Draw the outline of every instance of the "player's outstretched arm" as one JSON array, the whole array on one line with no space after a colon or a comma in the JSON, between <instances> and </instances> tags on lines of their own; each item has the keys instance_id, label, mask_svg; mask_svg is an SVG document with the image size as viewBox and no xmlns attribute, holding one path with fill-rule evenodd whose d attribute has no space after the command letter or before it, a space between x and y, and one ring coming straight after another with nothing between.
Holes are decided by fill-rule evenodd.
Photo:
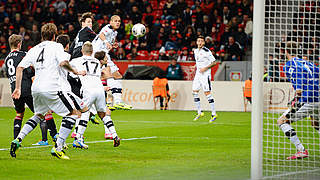
<instances>
[{"instance_id":1,"label":"player's outstretched arm","mask_svg":"<svg viewBox=\"0 0 320 180\"><path fill-rule=\"evenodd\" d=\"M60 66L64 68L68 71L71 72L76 75L84 75L82 76L86 75L86 71L78 71L70 65L69 61L62 61L60 64Z\"/></svg>"},{"instance_id":2,"label":"player's outstretched arm","mask_svg":"<svg viewBox=\"0 0 320 180\"><path fill-rule=\"evenodd\" d=\"M23 73L24 67L22 67L18 66L16 69L16 84L14 92L12 94L12 98L17 99L19 99L21 94L21 84Z\"/></svg>"},{"instance_id":3,"label":"player's outstretched arm","mask_svg":"<svg viewBox=\"0 0 320 180\"><path fill-rule=\"evenodd\" d=\"M107 49L111 50L113 46L108 42L106 41L106 37L104 33L100 33L99 36L99 37L105 44L107 48Z\"/></svg>"}]
</instances>

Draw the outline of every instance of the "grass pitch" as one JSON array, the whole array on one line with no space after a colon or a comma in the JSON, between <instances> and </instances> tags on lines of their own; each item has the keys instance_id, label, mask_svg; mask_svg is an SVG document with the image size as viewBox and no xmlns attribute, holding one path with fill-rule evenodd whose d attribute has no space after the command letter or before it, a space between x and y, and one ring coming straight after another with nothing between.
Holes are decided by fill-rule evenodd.
<instances>
[{"instance_id":1,"label":"grass pitch","mask_svg":"<svg viewBox=\"0 0 320 180\"><path fill-rule=\"evenodd\" d=\"M218 112L219 116L215 123L209 125L210 112L205 112L205 117L193 123L194 112L186 111L144 111L140 110L124 111L113 111L112 117L118 133L123 140L118 148L114 148L111 141L103 141L104 130L102 123L95 125L89 122L85 136L89 146L89 150L75 149L70 146L66 153L72 159L68 161L56 159L50 155L51 147L31 148L22 148L18 150L16 159L11 158L8 149L13 138L13 120L15 113L14 108L0 108L0 179L167 179L249 179L250 169L250 113ZM41 138L40 128L38 127L26 137L22 143L23 147L30 147ZM57 127L60 128L61 117L55 116ZM23 125L32 114L27 110ZM72 139L68 138L67 143L72 143ZM53 144L50 136L48 141Z\"/></svg>"}]
</instances>

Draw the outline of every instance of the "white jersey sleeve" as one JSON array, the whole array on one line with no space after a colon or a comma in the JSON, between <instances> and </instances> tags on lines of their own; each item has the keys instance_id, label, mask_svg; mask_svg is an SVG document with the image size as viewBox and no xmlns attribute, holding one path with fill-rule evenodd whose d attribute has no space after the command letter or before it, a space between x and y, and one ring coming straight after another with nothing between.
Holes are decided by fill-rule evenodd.
<instances>
[{"instance_id":1,"label":"white jersey sleeve","mask_svg":"<svg viewBox=\"0 0 320 180\"><path fill-rule=\"evenodd\" d=\"M26 55L21 61L18 66L20 67L27 68L30 66L33 66L33 62L34 58L35 58L33 54L35 53L31 51L34 49L30 49L28 53L26 53Z\"/></svg>"}]
</instances>

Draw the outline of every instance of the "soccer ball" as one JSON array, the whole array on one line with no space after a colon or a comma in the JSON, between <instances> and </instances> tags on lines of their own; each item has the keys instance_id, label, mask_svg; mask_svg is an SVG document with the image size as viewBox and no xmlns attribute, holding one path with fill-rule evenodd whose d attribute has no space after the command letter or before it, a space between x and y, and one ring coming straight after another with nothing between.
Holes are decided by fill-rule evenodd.
<instances>
[{"instance_id":1,"label":"soccer ball","mask_svg":"<svg viewBox=\"0 0 320 180\"><path fill-rule=\"evenodd\" d=\"M146 29L144 25L139 23L137 24L135 24L132 28L132 34L136 37L141 37L145 35L146 31Z\"/></svg>"}]
</instances>

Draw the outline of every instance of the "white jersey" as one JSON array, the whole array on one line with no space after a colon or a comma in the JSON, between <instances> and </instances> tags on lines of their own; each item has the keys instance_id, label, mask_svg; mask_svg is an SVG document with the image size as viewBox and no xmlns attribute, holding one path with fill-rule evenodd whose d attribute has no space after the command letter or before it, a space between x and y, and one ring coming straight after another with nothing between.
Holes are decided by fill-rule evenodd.
<instances>
[{"instance_id":1,"label":"white jersey","mask_svg":"<svg viewBox=\"0 0 320 180\"><path fill-rule=\"evenodd\" d=\"M101 65L99 60L91 56L85 56L84 54L84 56L74 59L70 62L72 66L78 70L79 71L85 71L88 73L84 76L79 76L82 85L82 89L84 90L93 89L97 89L101 88L103 92L103 87L102 83L100 79L101 75Z\"/></svg>"},{"instance_id":2,"label":"white jersey","mask_svg":"<svg viewBox=\"0 0 320 180\"><path fill-rule=\"evenodd\" d=\"M215 61L215 59L212 53L208 48L204 47L199 50L198 48L194 50L194 54L196 63L197 70L196 73L200 73L200 69L206 67L211 64L211 63ZM211 68L205 72L203 73L210 74L211 72Z\"/></svg>"},{"instance_id":3,"label":"white jersey","mask_svg":"<svg viewBox=\"0 0 320 180\"><path fill-rule=\"evenodd\" d=\"M33 66L35 70L35 78L31 88L32 92L43 92L60 91L64 91L69 87L65 87L69 84L66 78L66 72L61 66L60 68L60 63L64 61L69 61L70 55L64 52L64 49L62 45L53 41L44 41L30 49L18 66L26 68L30 66Z\"/></svg>"},{"instance_id":4,"label":"white jersey","mask_svg":"<svg viewBox=\"0 0 320 180\"><path fill-rule=\"evenodd\" d=\"M105 26L104 26L99 33L92 42L93 48L93 52L102 51L106 51L104 52L108 53L110 49L107 48L105 43L103 42L99 36L102 32L105 35L106 39L106 41L112 45L113 45L116 39L117 34L118 32L112 28L113 27L109 24Z\"/></svg>"}]
</instances>

